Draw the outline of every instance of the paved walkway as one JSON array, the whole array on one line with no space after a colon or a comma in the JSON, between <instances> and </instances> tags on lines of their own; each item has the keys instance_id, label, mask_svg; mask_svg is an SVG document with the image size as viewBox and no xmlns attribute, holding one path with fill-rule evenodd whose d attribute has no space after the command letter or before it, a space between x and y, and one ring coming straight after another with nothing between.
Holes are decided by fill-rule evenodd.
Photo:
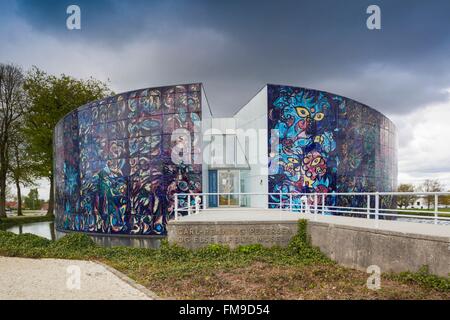
<instances>
[{"instance_id":1,"label":"paved walkway","mask_svg":"<svg viewBox=\"0 0 450 320\"><path fill-rule=\"evenodd\" d=\"M283 221L295 221L302 219L340 225L399 232L403 233L418 234L430 236L450 237L450 225L439 225L411 222L380 220L336 216L328 216L309 214L292 213L275 209L256 209L234 208L228 209L208 209L200 212L199 214L195 215L181 217L178 221L183 222L230 222L234 221L238 222L243 221L253 222L266 221L270 222Z\"/></svg>"},{"instance_id":2,"label":"paved walkway","mask_svg":"<svg viewBox=\"0 0 450 320\"><path fill-rule=\"evenodd\" d=\"M144 288L135 284L129 279L113 269L93 262L85 261L46 259L41 260L0 257L0 300L34 299L41 300L151 300L157 297Z\"/></svg>"}]
</instances>

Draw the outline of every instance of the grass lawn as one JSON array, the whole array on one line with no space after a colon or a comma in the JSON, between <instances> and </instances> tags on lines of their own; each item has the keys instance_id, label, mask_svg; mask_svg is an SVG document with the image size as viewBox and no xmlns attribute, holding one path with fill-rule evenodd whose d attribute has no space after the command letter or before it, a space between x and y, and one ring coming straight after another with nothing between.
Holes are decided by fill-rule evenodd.
<instances>
[{"instance_id":1,"label":"grass lawn","mask_svg":"<svg viewBox=\"0 0 450 320\"><path fill-rule=\"evenodd\" d=\"M401 210L412 211L421 211L419 212L410 212L412 213L400 211L399 210L398 214L407 215L428 216L434 216L434 210L433 208L429 209L407 209L401 208ZM441 217L450 217L450 208L440 208L438 209L439 213L438 215ZM448 214L442 212L449 212Z\"/></svg>"},{"instance_id":2,"label":"grass lawn","mask_svg":"<svg viewBox=\"0 0 450 320\"><path fill-rule=\"evenodd\" d=\"M26 216L41 216L46 215L47 212L42 210L22 210L23 215ZM14 210L10 213L8 213L8 217L13 217L11 218L17 217L17 210Z\"/></svg>"},{"instance_id":3,"label":"grass lawn","mask_svg":"<svg viewBox=\"0 0 450 320\"><path fill-rule=\"evenodd\" d=\"M101 261L121 271L164 298L187 299L450 299L450 279L429 275L425 269L418 273L382 274L381 290L375 291L367 289L366 284L369 274L340 266L327 258L318 249L310 247L306 235L306 221L301 221L298 235L291 242L288 248L264 248L258 245L240 247L234 250L218 245L212 245L204 249L193 251L164 243L160 249L119 248L105 248L96 246L88 236L80 234L71 234L55 242L32 235L17 235L0 230L0 255L35 258L59 258Z\"/></svg>"},{"instance_id":4,"label":"grass lawn","mask_svg":"<svg viewBox=\"0 0 450 320\"><path fill-rule=\"evenodd\" d=\"M5 230L14 226L32 223L54 221L54 216L50 216L40 215L37 216L33 214L35 213L29 214L26 212L24 212L24 216L19 217L17 216L5 218L0 218L0 230Z\"/></svg>"}]
</instances>

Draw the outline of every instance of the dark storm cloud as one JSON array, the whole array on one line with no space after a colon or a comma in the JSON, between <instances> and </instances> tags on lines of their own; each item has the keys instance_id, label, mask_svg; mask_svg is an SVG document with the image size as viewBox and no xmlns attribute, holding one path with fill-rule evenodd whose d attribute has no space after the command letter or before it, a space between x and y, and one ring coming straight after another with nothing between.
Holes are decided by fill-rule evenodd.
<instances>
[{"instance_id":1,"label":"dark storm cloud","mask_svg":"<svg viewBox=\"0 0 450 320\"><path fill-rule=\"evenodd\" d=\"M117 1L57 1L19 0L16 12L36 29L62 39L82 42L89 46L100 45L114 51L136 42L146 43L151 42L172 43L157 52L159 68L149 63L141 63L135 75L144 87L146 77L155 83L159 77L162 81L185 82L199 80L204 82L215 113L221 115L229 115L249 99L264 83L283 83L317 88L352 97L389 114L406 113L428 103L444 101L448 94L442 90L450 87L450 64L448 60L450 49L450 1L319 1ZM70 4L79 4L82 10L83 28L80 32L67 33L65 26L65 9ZM382 11L382 31L369 31L366 27L366 7L371 4L379 4ZM223 37L223 47L217 48L214 36ZM132 56L124 64L134 63Z\"/></svg>"}]
</instances>

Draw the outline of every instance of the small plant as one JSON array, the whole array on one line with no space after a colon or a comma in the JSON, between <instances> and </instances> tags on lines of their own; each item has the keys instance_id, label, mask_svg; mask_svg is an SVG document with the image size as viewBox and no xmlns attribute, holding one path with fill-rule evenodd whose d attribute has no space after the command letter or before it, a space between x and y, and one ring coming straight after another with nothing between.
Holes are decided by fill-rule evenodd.
<instances>
[{"instance_id":1,"label":"small plant","mask_svg":"<svg viewBox=\"0 0 450 320\"><path fill-rule=\"evenodd\" d=\"M312 247L310 240L307 234L307 220L300 220L298 223L298 230L297 234L293 237L288 246L289 251L297 255L306 262L331 262L331 260L324 255L318 248Z\"/></svg>"}]
</instances>

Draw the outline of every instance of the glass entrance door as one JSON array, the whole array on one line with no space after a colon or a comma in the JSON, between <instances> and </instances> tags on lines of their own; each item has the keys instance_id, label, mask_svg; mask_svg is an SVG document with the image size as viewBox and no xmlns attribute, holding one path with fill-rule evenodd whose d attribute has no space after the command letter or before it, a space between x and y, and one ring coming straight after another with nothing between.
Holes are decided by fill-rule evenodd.
<instances>
[{"instance_id":1,"label":"glass entrance door","mask_svg":"<svg viewBox=\"0 0 450 320\"><path fill-rule=\"evenodd\" d=\"M218 172L218 187L219 193L228 193L226 194L235 193L239 193L239 181L240 183L239 175L239 171L235 170L223 170ZM239 195L219 195L219 206L222 207L239 206Z\"/></svg>"}]
</instances>

